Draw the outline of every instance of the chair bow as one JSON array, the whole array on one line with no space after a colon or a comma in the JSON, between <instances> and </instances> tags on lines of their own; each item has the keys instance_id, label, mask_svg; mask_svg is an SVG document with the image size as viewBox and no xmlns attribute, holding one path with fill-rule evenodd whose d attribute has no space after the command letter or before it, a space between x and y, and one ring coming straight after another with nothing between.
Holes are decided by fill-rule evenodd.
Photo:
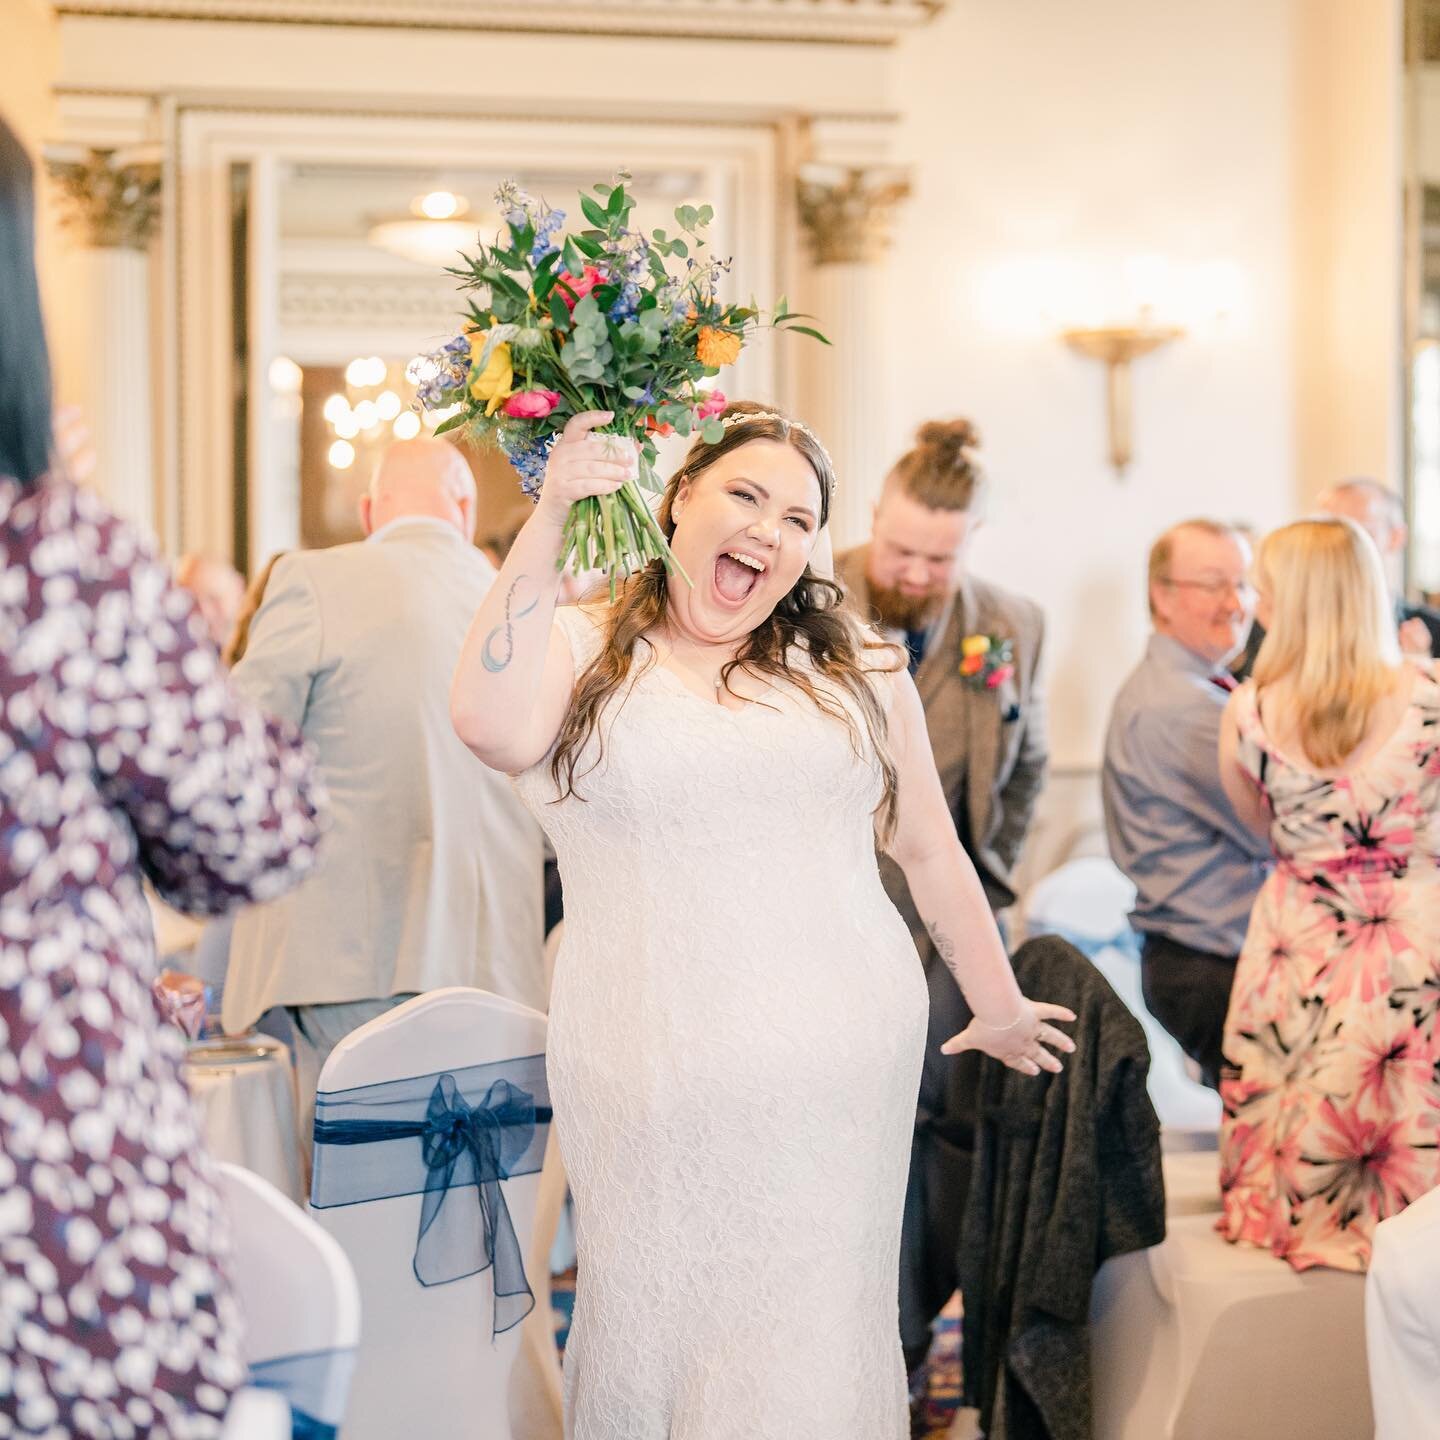
<instances>
[{"instance_id":1,"label":"chair bow","mask_svg":"<svg viewBox=\"0 0 1440 1440\"><path fill-rule=\"evenodd\" d=\"M472 1106L459 1091L453 1076L447 1073L438 1077L429 1099L421 1145L428 1173L413 1264L417 1279L425 1286L443 1284L494 1267L494 1334L511 1329L532 1310L535 1302L524 1273L523 1259L500 1182L509 1177L509 1166L529 1149L536 1122L534 1097L502 1077L492 1082L480 1102Z\"/></svg>"},{"instance_id":2,"label":"chair bow","mask_svg":"<svg viewBox=\"0 0 1440 1440\"><path fill-rule=\"evenodd\" d=\"M311 1204L317 1210L414 1194L423 1196L411 1269L421 1286L437 1286L492 1269L494 1302L492 1335L514 1328L535 1306L526 1277L521 1250L502 1187L506 1179L540 1171L551 1114L543 1054L512 1060L318 1094Z\"/></svg>"}]
</instances>

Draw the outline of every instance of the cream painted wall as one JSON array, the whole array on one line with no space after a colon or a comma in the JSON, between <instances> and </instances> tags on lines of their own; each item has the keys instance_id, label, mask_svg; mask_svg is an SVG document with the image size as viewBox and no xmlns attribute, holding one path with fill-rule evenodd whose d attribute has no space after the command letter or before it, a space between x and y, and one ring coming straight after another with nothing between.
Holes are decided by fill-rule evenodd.
<instances>
[{"instance_id":1,"label":"cream painted wall","mask_svg":"<svg viewBox=\"0 0 1440 1440\"><path fill-rule=\"evenodd\" d=\"M52 255L55 232L43 168L38 162L38 148L53 135L54 113L53 84L58 64L58 29L47 0L0 0L0 23L6 39L0 47L0 113L36 159L38 256L42 295L53 281Z\"/></svg>"},{"instance_id":2,"label":"cream painted wall","mask_svg":"<svg viewBox=\"0 0 1440 1440\"><path fill-rule=\"evenodd\" d=\"M1403 491L1402 400L1402 0L1302 0L1304 24L1297 27L1296 274L1298 280L1295 343L1297 473L1301 495L1306 499L1344 475L1369 474Z\"/></svg>"},{"instance_id":3,"label":"cream painted wall","mask_svg":"<svg viewBox=\"0 0 1440 1440\"><path fill-rule=\"evenodd\" d=\"M975 569L1040 601L1050 617L1051 733L1059 766L1097 764L1110 699L1145 644L1144 567L1148 541L1169 523L1198 512L1266 527L1288 519L1342 456L1345 471L1385 465L1395 424L1398 214L1387 168L1395 143L1386 84L1398 102L1398 31L1391 80L1383 63L1389 0L1096 0L1074 7L1043 0L958 0L933 27L902 41L895 82L906 99L900 147L915 164L917 187L889 265L888 290L925 319L918 332L886 332L886 421L896 454L923 418L965 413L978 423L995 492L991 521L976 542ZM1146 299L1190 334L1135 366L1135 462L1122 480L1107 465L1102 368L1065 350L1056 333L1067 324L1124 323ZM1311 31L1322 10L1333 23Z\"/></svg>"},{"instance_id":4,"label":"cream painted wall","mask_svg":"<svg viewBox=\"0 0 1440 1440\"><path fill-rule=\"evenodd\" d=\"M1143 578L1147 542L1169 523L1198 512L1270 526L1292 509L1293 409L1291 6L1278 0L1093 0L1081 7L1036 0L959 0L931 31L904 41L897 79L908 98L902 147L916 160L918 187L891 264L891 292L908 285L924 310L925 328L907 343L891 335L887 415L897 453L926 416L965 414L979 424L994 494L991 520L976 542L975 569L1041 602L1049 617L1052 735L1058 765L1096 764L1110 698L1142 649L1147 628ZM1068 351L1056 337L1065 325L1130 321L1148 296L1161 320L1176 313L1193 333L1135 366L1135 462L1122 480L1107 465L1102 368ZM1228 295L1229 319L1193 310L1197 288Z\"/></svg>"},{"instance_id":5,"label":"cream painted wall","mask_svg":"<svg viewBox=\"0 0 1440 1440\"><path fill-rule=\"evenodd\" d=\"M53 110L51 88L57 60L57 28L46 0L0 0L0 23L4 32L4 43L0 45L0 113L32 152L46 136Z\"/></svg>"}]
</instances>

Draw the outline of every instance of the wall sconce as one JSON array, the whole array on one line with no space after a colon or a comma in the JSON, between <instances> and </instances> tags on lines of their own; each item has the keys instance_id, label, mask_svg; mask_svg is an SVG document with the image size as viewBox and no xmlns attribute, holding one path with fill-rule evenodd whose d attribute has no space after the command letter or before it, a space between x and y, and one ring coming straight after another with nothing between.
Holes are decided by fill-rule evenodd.
<instances>
[{"instance_id":1,"label":"wall sconce","mask_svg":"<svg viewBox=\"0 0 1440 1440\"><path fill-rule=\"evenodd\" d=\"M1132 420L1131 361L1159 348L1184 334L1181 328L1140 325L1129 327L1111 327L1063 331L1062 340L1079 353L1101 361L1107 366L1107 383L1110 459L1118 475L1122 476L1132 457Z\"/></svg>"}]
</instances>

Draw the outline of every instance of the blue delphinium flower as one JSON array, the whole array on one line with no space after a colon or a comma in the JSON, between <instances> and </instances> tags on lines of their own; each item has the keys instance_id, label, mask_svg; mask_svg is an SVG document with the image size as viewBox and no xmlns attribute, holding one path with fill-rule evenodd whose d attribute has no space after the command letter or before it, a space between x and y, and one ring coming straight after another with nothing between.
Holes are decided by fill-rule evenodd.
<instances>
[{"instance_id":1,"label":"blue delphinium flower","mask_svg":"<svg viewBox=\"0 0 1440 1440\"><path fill-rule=\"evenodd\" d=\"M417 399L426 410L433 410L443 408L453 403L456 391L462 390L468 378L471 360L469 336L462 334L454 337L436 350L422 357L412 368L411 379L417 382Z\"/></svg>"},{"instance_id":2,"label":"blue delphinium flower","mask_svg":"<svg viewBox=\"0 0 1440 1440\"><path fill-rule=\"evenodd\" d=\"M530 263L537 266L544 256L559 249L554 238L566 219L566 211L546 208L535 224L535 238L530 253Z\"/></svg>"},{"instance_id":3,"label":"blue delphinium flower","mask_svg":"<svg viewBox=\"0 0 1440 1440\"><path fill-rule=\"evenodd\" d=\"M555 441L555 435L547 435L531 442L519 449L506 451L507 458L521 478L521 490L533 502L538 502L543 482L548 455Z\"/></svg>"}]
</instances>

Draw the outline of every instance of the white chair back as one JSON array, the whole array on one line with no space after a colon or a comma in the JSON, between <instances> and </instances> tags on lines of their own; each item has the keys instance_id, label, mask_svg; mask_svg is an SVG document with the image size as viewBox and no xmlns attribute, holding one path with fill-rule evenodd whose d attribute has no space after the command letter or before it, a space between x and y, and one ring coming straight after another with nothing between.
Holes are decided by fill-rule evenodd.
<instances>
[{"instance_id":1,"label":"white chair back","mask_svg":"<svg viewBox=\"0 0 1440 1440\"><path fill-rule=\"evenodd\" d=\"M281 1396L273 1392L246 1387L236 1392L227 1411L220 1440L292 1440L292 1425L289 1406Z\"/></svg>"},{"instance_id":2,"label":"white chair back","mask_svg":"<svg viewBox=\"0 0 1440 1440\"><path fill-rule=\"evenodd\" d=\"M317 1419L334 1424L344 1413L360 1335L360 1298L354 1270L338 1243L276 1187L254 1173L227 1162L216 1165L220 1194L230 1217L235 1253L234 1282L246 1320L245 1358L260 1385L267 1365L292 1357L306 1357L307 1390L318 1403ZM281 1393L294 1404L296 1394L282 1387Z\"/></svg>"},{"instance_id":3,"label":"white chair back","mask_svg":"<svg viewBox=\"0 0 1440 1440\"><path fill-rule=\"evenodd\" d=\"M1127 918L1135 898L1135 887L1107 857L1091 856L1068 861L1035 884L1024 899L1026 937L1049 933L1059 934L1086 953L1142 1025L1152 1057L1147 1089L1167 1135L1167 1146L1176 1132L1211 1135L1218 1129L1221 1113L1220 1098L1189 1073L1184 1052L1148 1009L1143 998L1139 960Z\"/></svg>"},{"instance_id":4,"label":"white chair back","mask_svg":"<svg viewBox=\"0 0 1440 1440\"><path fill-rule=\"evenodd\" d=\"M493 1268L445 1283L421 1286L413 1267L423 1196L417 1193L313 1210L317 1219L339 1242L355 1264L367 1321L343 1440L391 1440L400 1436L446 1436L448 1440L512 1440L512 1377L525 1326L518 1325L493 1337ZM320 1074L318 1117L323 1119L327 1094L545 1053L546 1017L515 1002L478 990L452 986L417 997L356 1030L335 1048ZM501 1188L536 1298L549 1294L536 1272L533 1238L541 1175L533 1172L504 1180Z\"/></svg>"},{"instance_id":5,"label":"white chair back","mask_svg":"<svg viewBox=\"0 0 1440 1440\"><path fill-rule=\"evenodd\" d=\"M1440 1350L1440 1192L1437 1188L1377 1226L1366 1284L1365 1323L1371 1389L1375 1410L1375 1440L1412 1440L1440 1429L1440 1369L1435 1362Z\"/></svg>"}]
</instances>

